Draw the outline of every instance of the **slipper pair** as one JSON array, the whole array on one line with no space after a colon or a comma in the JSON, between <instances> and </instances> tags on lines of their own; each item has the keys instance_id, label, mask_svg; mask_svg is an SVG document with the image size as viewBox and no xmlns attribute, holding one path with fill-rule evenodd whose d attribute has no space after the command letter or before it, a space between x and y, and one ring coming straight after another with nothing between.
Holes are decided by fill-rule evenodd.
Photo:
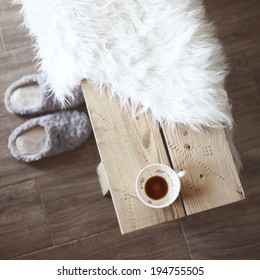
<instances>
[{"instance_id":1,"label":"slipper pair","mask_svg":"<svg viewBox=\"0 0 260 280\"><path fill-rule=\"evenodd\" d=\"M8 147L15 158L26 162L36 161L40 159L74 149L86 141L91 131L91 126L88 118L85 113L73 110L71 111L62 111L31 119L25 122L14 130L9 137ZM21 115L41 114L48 113L62 109L61 105L55 98L48 88L45 77L41 74L26 75L9 86L5 93L5 106L10 113L15 113ZM84 103L84 97L80 88L73 92L75 98L69 103L69 108L74 108Z\"/></svg>"}]
</instances>

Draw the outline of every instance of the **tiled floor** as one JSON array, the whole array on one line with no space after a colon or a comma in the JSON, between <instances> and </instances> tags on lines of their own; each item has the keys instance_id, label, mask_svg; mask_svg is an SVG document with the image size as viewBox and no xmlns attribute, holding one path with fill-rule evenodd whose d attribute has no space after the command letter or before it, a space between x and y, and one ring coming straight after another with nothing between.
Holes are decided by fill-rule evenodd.
<instances>
[{"instance_id":1,"label":"tiled floor","mask_svg":"<svg viewBox=\"0 0 260 280\"><path fill-rule=\"evenodd\" d=\"M100 160L93 134L86 143L76 150L31 164L19 162L12 158L7 147L8 136L15 127L28 118L8 114L3 103L3 93L9 84L23 75L34 72L32 47L24 29L18 29L21 19L17 14L17 6L10 7L8 0L0 0L0 177L0 258L49 259L223 259L260 259L260 91L260 2L256 0L205 0L208 17L215 22L219 37L223 43L230 64L231 72L227 80L227 89L233 104L233 114L236 122L235 135L235 142L240 153L244 168L242 175L242 182L247 198L240 202L132 233L122 236L120 231L110 197L102 197L95 169Z\"/></svg>"}]
</instances>

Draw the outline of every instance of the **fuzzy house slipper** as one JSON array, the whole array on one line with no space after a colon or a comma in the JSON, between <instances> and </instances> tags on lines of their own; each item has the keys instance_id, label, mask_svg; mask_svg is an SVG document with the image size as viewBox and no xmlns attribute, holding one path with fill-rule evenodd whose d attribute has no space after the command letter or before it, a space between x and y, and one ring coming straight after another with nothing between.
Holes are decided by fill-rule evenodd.
<instances>
[{"instance_id":1,"label":"fuzzy house slipper","mask_svg":"<svg viewBox=\"0 0 260 280\"><path fill-rule=\"evenodd\" d=\"M5 93L5 105L7 109L10 113L14 113L22 115L40 113L50 112L59 110L62 106L60 102L55 99L55 95L50 90L48 85L46 81L46 77L42 74L30 74L32 75L27 75L16 81L9 86ZM79 105L84 103L84 99L83 94L80 86L78 89L74 90L73 94L75 98L67 101L67 107L74 108Z\"/></svg>"},{"instance_id":2,"label":"fuzzy house slipper","mask_svg":"<svg viewBox=\"0 0 260 280\"><path fill-rule=\"evenodd\" d=\"M27 162L36 161L40 159L71 150L79 146L86 141L91 131L91 126L88 118L85 113L76 111L62 111L62 112L50 114L36 118L31 119L25 122L14 130L9 137L8 147L15 158Z\"/></svg>"}]
</instances>

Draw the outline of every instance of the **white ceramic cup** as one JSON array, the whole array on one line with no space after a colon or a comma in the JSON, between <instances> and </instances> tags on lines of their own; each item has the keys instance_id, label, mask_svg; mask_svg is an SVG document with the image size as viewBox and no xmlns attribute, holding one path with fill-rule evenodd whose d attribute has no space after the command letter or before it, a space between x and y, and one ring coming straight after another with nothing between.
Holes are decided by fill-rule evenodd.
<instances>
[{"instance_id":1,"label":"white ceramic cup","mask_svg":"<svg viewBox=\"0 0 260 280\"><path fill-rule=\"evenodd\" d=\"M136 182L136 191L139 199L146 205L153 208L160 208L167 207L175 201L179 195L181 187L181 183L180 178L186 175L186 171L175 172L173 169L166 165L162 164L151 164L142 169L137 177ZM157 178L157 182L162 182L167 183L168 189L166 193L162 198L158 199L158 198L154 199L150 196L148 196L149 190L148 186L150 185L149 182L156 180ZM153 177L160 177L156 178L151 179ZM156 189L158 187L154 185ZM148 182L149 178L151 180Z\"/></svg>"}]
</instances>

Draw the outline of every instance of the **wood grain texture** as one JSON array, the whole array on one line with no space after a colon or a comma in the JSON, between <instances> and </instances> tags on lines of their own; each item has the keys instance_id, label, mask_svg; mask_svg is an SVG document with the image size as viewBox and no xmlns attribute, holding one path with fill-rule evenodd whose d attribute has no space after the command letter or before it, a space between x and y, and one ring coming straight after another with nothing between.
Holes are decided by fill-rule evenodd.
<instances>
[{"instance_id":1,"label":"wood grain texture","mask_svg":"<svg viewBox=\"0 0 260 280\"><path fill-rule=\"evenodd\" d=\"M215 213L210 211L207 215L199 214L196 221L188 219L181 222L186 233L186 237L188 241L188 245L193 259L260 259L260 240L256 237L260 230L259 223L259 201L251 204L250 208L242 202L240 205L232 206L227 206L217 209Z\"/></svg>"},{"instance_id":2,"label":"wood grain texture","mask_svg":"<svg viewBox=\"0 0 260 280\"><path fill-rule=\"evenodd\" d=\"M157 224L183 216L184 212L180 199L170 206L163 209L152 209L142 204L138 199L135 188L135 181L141 169L150 164L155 163L160 163L169 164L166 153L159 130L149 114L144 114L139 117L134 119L129 109L122 110L119 99L115 98L111 103L107 89L101 96L97 90L87 82L83 80L82 85L88 110L92 123L101 158L104 164L106 172L110 185L110 190L122 233L125 233Z\"/></svg>"},{"instance_id":3,"label":"wood grain texture","mask_svg":"<svg viewBox=\"0 0 260 280\"><path fill-rule=\"evenodd\" d=\"M61 243L88 236L114 228L115 228L119 231L118 225L113 205L111 200L102 196L100 188L98 186L98 179L94 162L90 164L85 163L68 171L67 170L41 177L37 179L37 180L44 204L49 227L51 231L54 245Z\"/></svg>"},{"instance_id":4,"label":"wood grain texture","mask_svg":"<svg viewBox=\"0 0 260 280\"><path fill-rule=\"evenodd\" d=\"M259 1L255 0L250 0L246 1L240 0L236 1L222 0L217 2L213 0L206 0L205 4L207 15L210 20L216 23L217 33L219 39L223 42L226 52L230 57L234 51L235 52L246 49L250 46L256 46L259 42L259 37L256 35L260 33L259 17L260 5Z\"/></svg>"},{"instance_id":5,"label":"wood grain texture","mask_svg":"<svg viewBox=\"0 0 260 280\"><path fill-rule=\"evenodd\" d=\"M0 62L1 68L0 66L1 76L1 81L7 77L6 75L11 74L10 71L18 71L22 69L23 71L27 68L33 69L34 67L32 64L33 55L32 50L32 46L28 45L25 46L21 48L3 52L0 55Z\"/></svg>"},{"instance_id":6,"label":"wood grain texture","mask_svg":"<svg viewBox=\"0 0 260 280\"><path fill-rule=\"evenodd\" d=\"M31 252L33 253L23 257L30 259L88 259L129 259L184 259L189 258L187 248L193 259L259 259L260 193L260 125L260 79L259 62L260 39L259 0L205 0L206 13L210 20L214 21L219 37L223 43L231 71L226 83L227 90L233 105L232 110L236 125L234 139L241 156L243 167L241 181L247 198L240 202L210 210L171 222L152 227L122 236L118 227L102 233L99 227L103 227L97 218L95 225L95 231L100 233L80 239L74 238L72 228L77 229L76 223L67 230L61 228L70 220L68 214L64 214L62 207L52 206L51 191L48 195L48 209L59 209L61 216L55 218L54 228L58 233L57 240L67 239L74 240L67 243L54 246L45 237L46 228L41 224L28 225L32 217L25 214L23 221L26 226L18 231L13 223L9 224L11 230L0 236L0 257L14 257ZM17 125L27 119L8 114L3 104L3 93L10 83L24 75L35 72L35 68L32 62L33 53L29 44L25 47L26 38L22 42L23 47L18 48L18 40L10 38L10 51L0 53L0 178L1 186L7 190L10 186L14 194L13 199L0 203L0 210L4 206L5 212L1 214L0 220L10 219L9 213L13 213L12 217L30 211L32 204L20 207L30 197L35 197L34 187L27 189L25 197L17 190L17 186L29 180L33 181L42 176L46 177L50 174L53 189L55 189L55 173L66 172L68 177L70 172L75 173L78 166L83 166L85 161L88 167L93 163L93 171L100 160L93 136L79 149L32 164L21 163L12 158L6 146L9 134ZM10 6L9 0L0 0L0 29L9 29L12 25L16 30L22 19L17 14L18 6ZM103 199L98 183L95 186L98 198L92 197L93 201ZM74 213L80 213L69 199L64 196L62 200L67 200ZM179 226L181 222L188 248L185 243ZM57 197L52 199L54 204L62 203ZM95 172L85 179L87 184L89 178L93 178ZM0 188L1 196L5 196L5 191ZM108 199L107 204L112 208L112 201ZM79 226L85 235L85 227ZM62 192L54 191L53 195ZM12 32L12 36L16 36L16 32ZM21 34L17 33L17 37L21 38ZM65 191L70 196L71 191ZM50 247L38 251L46 246ZM15 44L12 48L11 41ZM61 229L57 228L60 223Z\"/></svg>"},{"instance_id":7,"label":"wood grain texture","mask_svg":"<svg viewBox=\"0 0 260 280\"><path fill-rule=\"evenodd\" d=\"M244 201L219 208L214 211L208 211L199 215L195 215L181 221L184 229L186 238L190 249L192 258L197 259L260 259L260 186L260 174L259 170L260 162L260 156L258 159L254 158L246 161L247 163L242 175L243 186L247 195ZM198 244L204 244L203 248Z\"/></svg>"},{"instance_id":8,"label":"wood grain texture","mask_svg":"<svg viewBox=\"0 0 260 280\"><path fill-rule=\"evenodd\" d=\"M8 28L6 28L2 29L2 38L4 43L5 49L5 51L8 51L21 48L26 47L32 43L31 39L29 38L28 31L26 28L19 28L19 25L15 26L8 26Z\"/></svg>"},{"instance_id":9,"label":"wood grain texture","mask_svg":"<svg viewBox=\"0 0 260 280\"><path fill-rule=\"evenodd\" d=\"M18 27L20 23L21 25L22 19L19 15L18 17L19 7L18 5L10 5L10 1L8 0L1 0L0 3L0 27L5 28L12 26L17 27Z\"/></svg>"},{"instance_id":10,"label":"wood grain texture","mask_svg":"<svg viewBox=\"0 0 260 280\"><path fill-rule=\"evenodd\" d=\"M166 124L163 128L167 145L169 149L171 159L174 167L177 171L182 170L186 170L187 174L182 180L182 186L181 193L184 205L187 215L196 213L244 199L244 193L241 184L225 133L223 129L217 129L207 128L203 133L194 131L186 127L176 126L173 132Z\"/></svg>"},{"instance_id":11,"label":"wood grain texture","mask_svg":"<svg viewBox=\"0 0 260 280\"><path fill-rule=\"evenodd\" d=\"M28 181L18 184L0 189L0 258L3 259L10 258L17 255L51 246L52 244L45 218L39 193L35 181Z\"/></svg>"},{"instance_id":12,"label":"wood grain texture","mask_svg":"<svg viewBox=\"0 0 260 280\"><path fill-rule=\"evenodd\" d=\"M178 221L172 221L170 222L155 226L152 230L150 228L125 235L122 236L118 230L112 230L95 235L62 245L23 256L18 259L89 259L93 260L98 259L117 259L121 260L136 259L190 259L189 255Z\"/></svg>"},{"instance_id":13,"label":"wood grain texture","mask_svg":"<svg viewBox=\"0 0 260 280\"><path fill-rule=\"evenodd\" d=\"M187 217L181 220L188 246L189 246L192 259L260 259L260 240L259 236L260 228L260 214L259 207L260 203L259 194L255 198L251 197L241 202L228 205L212 210L207 211L193 216Z\"/></svg>"}]
</instances>

